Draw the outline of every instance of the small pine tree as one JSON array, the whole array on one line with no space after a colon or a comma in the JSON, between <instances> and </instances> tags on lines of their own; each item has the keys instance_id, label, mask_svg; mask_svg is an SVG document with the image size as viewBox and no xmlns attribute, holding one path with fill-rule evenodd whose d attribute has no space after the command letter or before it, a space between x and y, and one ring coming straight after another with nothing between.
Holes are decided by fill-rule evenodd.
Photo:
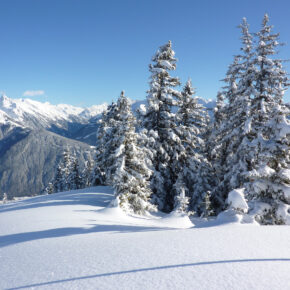
<instances>
[{"instance_id":1,"label":"small pine tree","mask_svg":"<svg viewBox=\"0 0 290 290\"><path fill-rule=\"evenodd\" d=\"M54 193L54 189L55 191L54 186L52 182L49 182L47 188L46 186L45 191L47 194L51 194Z\"/></svg>"},{"instance_id":2,"label":"small pine tree","mask_svg":"<svg viewBox=\"0 0 290 290\"><path fill-rule=\"evenodd\" d=\"M7 203L8 199L8 197L7 193L3 193L2 203L4 204Z\"/></svg>"},{"instance_id":3,"label":"small pine tree","mask_svg":"<svg viewBox=\"0 0 290 290\"><path fill-rule=\"evenodd\" d=\"M207 218L212 215L214 214L213 208L212 207L211 196L211 192L209 191L207 191L204 196L203 199L203 201L200 207L201 217Z\"/></svg>"},{"instance_id":4,"label":"small pine tree","mask_svg":"<svg viewBox=\"0 0 290 290\"><path fill-rule=\"evenodd\" d=\"M186 195L186 186L182 183L181 178L175 183L174 188L175 186L175 192L178 194L175 194L175 199L174 210L179 213L184 214L188 214L189 197L187 196Z\"/></svg>"}]
</instances>

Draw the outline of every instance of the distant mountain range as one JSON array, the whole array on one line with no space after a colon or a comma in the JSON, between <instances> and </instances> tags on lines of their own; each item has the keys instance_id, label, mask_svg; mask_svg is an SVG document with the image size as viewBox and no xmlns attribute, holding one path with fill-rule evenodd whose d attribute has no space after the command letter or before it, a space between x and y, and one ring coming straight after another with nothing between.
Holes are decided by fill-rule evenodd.
<instances>
[{"instance_id":1,"label":"distant mountain range","mask_svg":"<svg viewBox=\"0 0 290 290\"><path fill-rule=\"evenodd\" d=\"M64 149L68 148L79 156L81 165L88 155L94 154L94 147L96 140L98 126L97 121L102 113L106 108L108 104L97 105L86 108L82 108L64 104L57 105L53 105L47 102L44 103L28 99L12 99L3 94L0 98L0 197L5 191L9 197L39 194L53 178L58 164L62 156ZM215 105L214 101L199 98L199 102L209 109L212 109ZM141 104L145 104L145 101L132 101L132 108L134 112Z\"/></svg>"}]
</instances>

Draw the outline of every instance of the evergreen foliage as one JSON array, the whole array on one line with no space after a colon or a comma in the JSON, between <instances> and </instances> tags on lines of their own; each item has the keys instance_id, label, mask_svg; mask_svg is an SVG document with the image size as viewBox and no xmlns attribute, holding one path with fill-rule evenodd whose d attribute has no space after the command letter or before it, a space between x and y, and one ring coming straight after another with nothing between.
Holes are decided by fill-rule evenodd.
<instances>
[{"instance_id":1,"label":"evergreen foliage","mask_svg":"<svg viewBox=\"0 0 290 290\"><path fill-rule=\"evenodd\" d=\"M156 210L155 203L163 212L193 213L202 217L216 215L227 208L241 214L250 214L263 224L284 224L290 222L290 106L283 103L283 96L290 82L282 65L284 61L276 57L280 34L274 34L266 13L260 31L255 34L249 33L249 25L244 17L240 26L242 48L228 68L224 81L225 85L222 91L218 93L213 117L211 123L206 109L199 103L189 79L186 83L181 93L175 89L180 84L179 79L169 74L176 69L176 58L170 41L159 49L153 57L149 69L151 74L150 87L147 97L147 105L140 108L138 121L133 115L130 102L122 92L117 102L112 104L103 112L99 122L96 157L94 162L89 156L81 175L77 158L66 149L57 170L54 182L48 185L47 192L71 190L100 184L113 186L116 198L115 203L128 213L141 214Z\"/></svg>"},{"instance_id":2,"label":"evergreen foliage","mask_svg":"<svg viewBox=\"0 0 290 290\"><path fill-rule=\"evenodd\" d=\"M198 103L198 99L191 96L195 93L189 79L179 97L178 106L179 108L176 114L176 127L174 131L176 135L176 140L175 153L173 157L172 165L175 171L178 175L176 183L173 189L175 193L174 196L183 196L183 190L187 196L190 197L190 209L200 215L204 212L204 207L202 206L203 200L207 192L211 190L212 184L211 167L206 155L204 136L207 131L207 127L209 122L209 118L207 112L203 106ZM178 199L178 203L175 207L181 202Z\"/></svg>"},{"instance_id":3,"label":"evergreen foliage","mask_svg":"<svg viewBox=\"0 0 290 290\"><path fill-rule=\"evenodd\" d=\"M46 189L46 192L49 193L66 191L83 188L83 180L81 176L80 175L79 165L77 157L74 155L72 156L67 147L63 152L63 156L58 165L57 170L54 181L50 183Z\"/></svg>"},{"instance_id":4,"label":"evergreen foliage","mask_svg":"<svg viewBox=\"0 0 290 290\"><path fill-rule=\"evenodd\" d=\"M245 18L240 26L242 30L242 54L235 57L233 64L229 68L225 81L227 85L223 93L227 101L216 110L217 119L213 136L220 137L211 153L214 158L214 165L219 181L213 195L215 211L218 212L224 209L227 196L232 189L245 188L245 194L250 206L250 210L262 224L286 223L285 208L289 207L289 153L290 125L288 120L289 110L283 102L283 95L289 84L287 76L282 65L283 61L274 57L277 52L275 48L279 45L278 38L279 34L272 34L272 26L268 25L269 18L267 14L263 17L262 29L256 34L257 44L253 47L252 36L248 30L248 25Z\"/></svg>"},{"instance_id":5,"label":"evergreen foliage","mask_svg":"<svg viewBox=\"0 0 290 290\"><path fill-rule=\"evenodd\" d=\"M226 204L225 202L228 194L232 189L241 187L245 179L243 175L247 169L247 165L241 144L241 141L247 133L250 111L250 102L252 82L251 78L253 73L253 66L249 63L253 54L252 49L252 36L249 32L249 25L244 17L241 26L242 34L241 40L243 45L241 49L242 53L234 57L234 61L229 67L224 81L226 85L223 92L218 95L218 102L216 110L216 120L215 129L212 133L215 141L215 144L212 153L214 157L214 167L216 171L218 179L217 185L213 192L213 201L216 211L219 212L225 208ZM227 102L223 102L224 97Z\"/></svg>"},{"instance_id":6,"label":"evergreen foliage","mask_svg":"<svg viewBox=\"0 0 290 290\"><path fill-rule=\"evenodd\" d=\"M95 161L95 165L93 179L93 185L110 185L111 181L107 178L108 174L107 171L110 165L108 160L108 156L109 156L114 152L115 148L114 144L111 140L114 133L112 129L116 122L115 117L116 119L118 114L117 111L117 104L113 102L110 106L108 106L107 110L103 112L101 117L99 121L99 126L97 134L98 134L97 149Z\"/></svg>"},{"instance_id":7,"label":"evergreen foliage","mask_svg":"<svg viewBox=\"0 0 290 290\"><path fill-rule=\"evenodd\" d=\"M160 47L160 48L153 57L149 69L151 73L150 88L148 92L147 99L148 105L145 113L143 117L143 126L147 131L148 141L146 145L151 152L151 160L153 167L153 174L151 178L151 187L154 194L155 201L158 205L160 209L168 212L172 210L174 206L174 197L172 194L172 189L177 177L172 165L176 141L176 136L174 132L175 124L175 117L172 108L176 103L176 99L181 94L173 88L179 85L179 78L170 76L169 72L176 69L176 63L175 54L172 49L171 40L168 43Z\"/></svg>"},{"instance_id":8,"label":"evergreen foliage","mask_svg":"<svg viewBox=\"0 0 290 290\"><path fill-rule=\"evenodd\" d=\"M82 188L82 181L83 183L80 173L78 160L75 155L74 157L73 155L72 159L71 164L70 174L69 172L68 178L67 176L68 181L67 183L71 185L69 187L71 190L78 189Z\"/></svg>"},{"instance_id":9,"label":"evergreen foliage","mask_svg":"<svg viewBox=\"0 0 290 290\"><path fill-rule=\"evenodd\" d=\"M114 144L115 150L113 155L108 157L110 166L107 171L108 173L108 178L110 179L115 190L115 195L120 207L124 209L127 212L139 214L144 214L149 211L155 210L155 206L151 205L149 200L151 195L148 179L151 173L151 171L147 168L145 160L146 157L143 151L138 147L137 136L135 129L136 120L132 113L130 104L128 99L124 96L124 92L122 92L120 98L118 99L116 112L118 112L118 116L114 119L118 121L112 129L114 133L111 142Z\"/></svg>"},{"instance_id":10,"label":"evergreen foliage","mask_svg":"<svg viewBox=\"0 0 290 290\"><path fill-rule=\"evenodd\" d=\"M285 223L281 209L290 205L290 198L289 194L290 182L290 164L289 160L290 152L290 122L286 119L289 114L289 110L283 102L283 96L285 91L289 85L289 81L286 73L282 65L282 60L271 57L277 53L276 48L279 44L278 40L279 34L274 34L271 32L272 28L268 23L269 19L267 13L263 19L261 30L257 34L258 42L255 54L252 61L256 68L254 76L254 88L251 109L251 117L247 139L249 146L249 151L245 153L248 159L250 169L248 175L249 181L246 186L246 196L251 201L262 202L268 205L264 213L258 215L260 222L267 224L274 224Z\"/></svg>"},{"instance_id":11,"label":"evergreen foliage","mask_svg":"<svg viewBox=\"0 0 290 290\"><path fill-rule=\"evenodd\" d=\"M93 170L93 162L94 162L91 157L91 155L89 155L87 160L85 162L85 166L82 173L82 184L84 188L89 187L91 186L93 182L95 183L96 178L94 173Z\"/></svg>"}]
</instances>

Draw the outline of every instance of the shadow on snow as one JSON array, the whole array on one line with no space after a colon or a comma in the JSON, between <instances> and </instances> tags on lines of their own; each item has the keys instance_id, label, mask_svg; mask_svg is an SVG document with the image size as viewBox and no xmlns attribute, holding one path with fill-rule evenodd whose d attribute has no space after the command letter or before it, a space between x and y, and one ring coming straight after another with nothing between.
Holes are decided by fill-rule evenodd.
<instances>
[{"instance_id":1,"label":"shadow on snow","mask_svg":"<svg viewBox=\"0 0 290 290\"><path fill-rule=\"evenodd\" d=\"M79 280L91 279L118 275L131 274L142 272L161 270L165 270L169 269L178 268L189 267L202 266L218 264L237 263L261 262L290 262L290 258L266 258L262 259L247 259L231 260L209 261L200 262L184 264L169 265L152 267L148 268L135 269L123 271L115 272L103 273L92 275L83 276L65 279L45 282L21 286L16 287L7 289L8 290L17 289L21 289L31 287L35 287L51 285L60 283L71 282Z\"/></svg>"},{"instance_id":2,"label":"shadow on snow","mask_svg":"<svg viewBox=\"0 0 290 290\"><path fill-rule=\"evenodd\" d=\"M19 201L15 203L9 203L4 205L0 207L0 213L14 211L45 207L50 206L76 205L89 205L93 206L106 207L113 198L113 193L106 188L106 192L95 192L97 191L101 191L103 187L99 187L98 189L92 188L86 189L86 193L82 193L81 190L75 190L63 193L64 192L49 195L45 195L32 198L25 200Z\"/></svg>"},{"instance_id":3,"label":"shadow on snow","mask_svg":"<svg viewBox=\"0 0 290 290\"><path fill-rule=\"evenodd\" d=\"M94 225L93 227L89 228L72 227L52 229L40 231L19 233L15 234L0 236L0 248L31 241L46 239L61 237L94 233L107 232L120 233L139 232L154 231L165 230L169 230L170 228L151 227L130 225Z\"/></svg>"}]
</instances>

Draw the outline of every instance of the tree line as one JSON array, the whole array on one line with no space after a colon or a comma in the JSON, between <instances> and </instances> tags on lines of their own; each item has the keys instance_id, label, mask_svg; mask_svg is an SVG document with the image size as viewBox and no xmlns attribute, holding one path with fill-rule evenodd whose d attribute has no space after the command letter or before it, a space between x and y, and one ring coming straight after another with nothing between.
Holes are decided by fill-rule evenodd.
<instances>
[{"instance_id":1,"label":"tree line","mask_svg":"<svg viewBox=\"0 0 290 290\"><path fill-rule=\"evenodd\" d=\"M256 33L249 32L249 25L244 17L240 25L241 33L241 52L235 55L223 81L225 85L217 95L217 99L212 118L208 115L207 109L199 103L189 79L180 92L177 88L181 85L179 78L170 75L176 68L177 60L170 41L159 48L153 57L149 69L151 75L146 105L141 105L136 116L132 113L130 101L122 92L117 102L113 102L102 114L99 124L95 158L88 163L82 177L77 177L75 163L71 162L71 171L66 173L65 166L58 168L55 181L51 185L52 191L59 191L101 184L113 186L117 204L126 211L141 214L158 209L165 212L175 211L205 217L217 215L230 207L240 213L250 213L260 224L290 224L290 109L283 101L283 96L290 83L283 65L283 60L276 57L279 44L279 35L272 32L267 13L263 19L261 29ZM233 192L248 205L244 207L232 200ZM61 187L58 181L61 173L68 178Z\"/></svg>"}]
</instances>

